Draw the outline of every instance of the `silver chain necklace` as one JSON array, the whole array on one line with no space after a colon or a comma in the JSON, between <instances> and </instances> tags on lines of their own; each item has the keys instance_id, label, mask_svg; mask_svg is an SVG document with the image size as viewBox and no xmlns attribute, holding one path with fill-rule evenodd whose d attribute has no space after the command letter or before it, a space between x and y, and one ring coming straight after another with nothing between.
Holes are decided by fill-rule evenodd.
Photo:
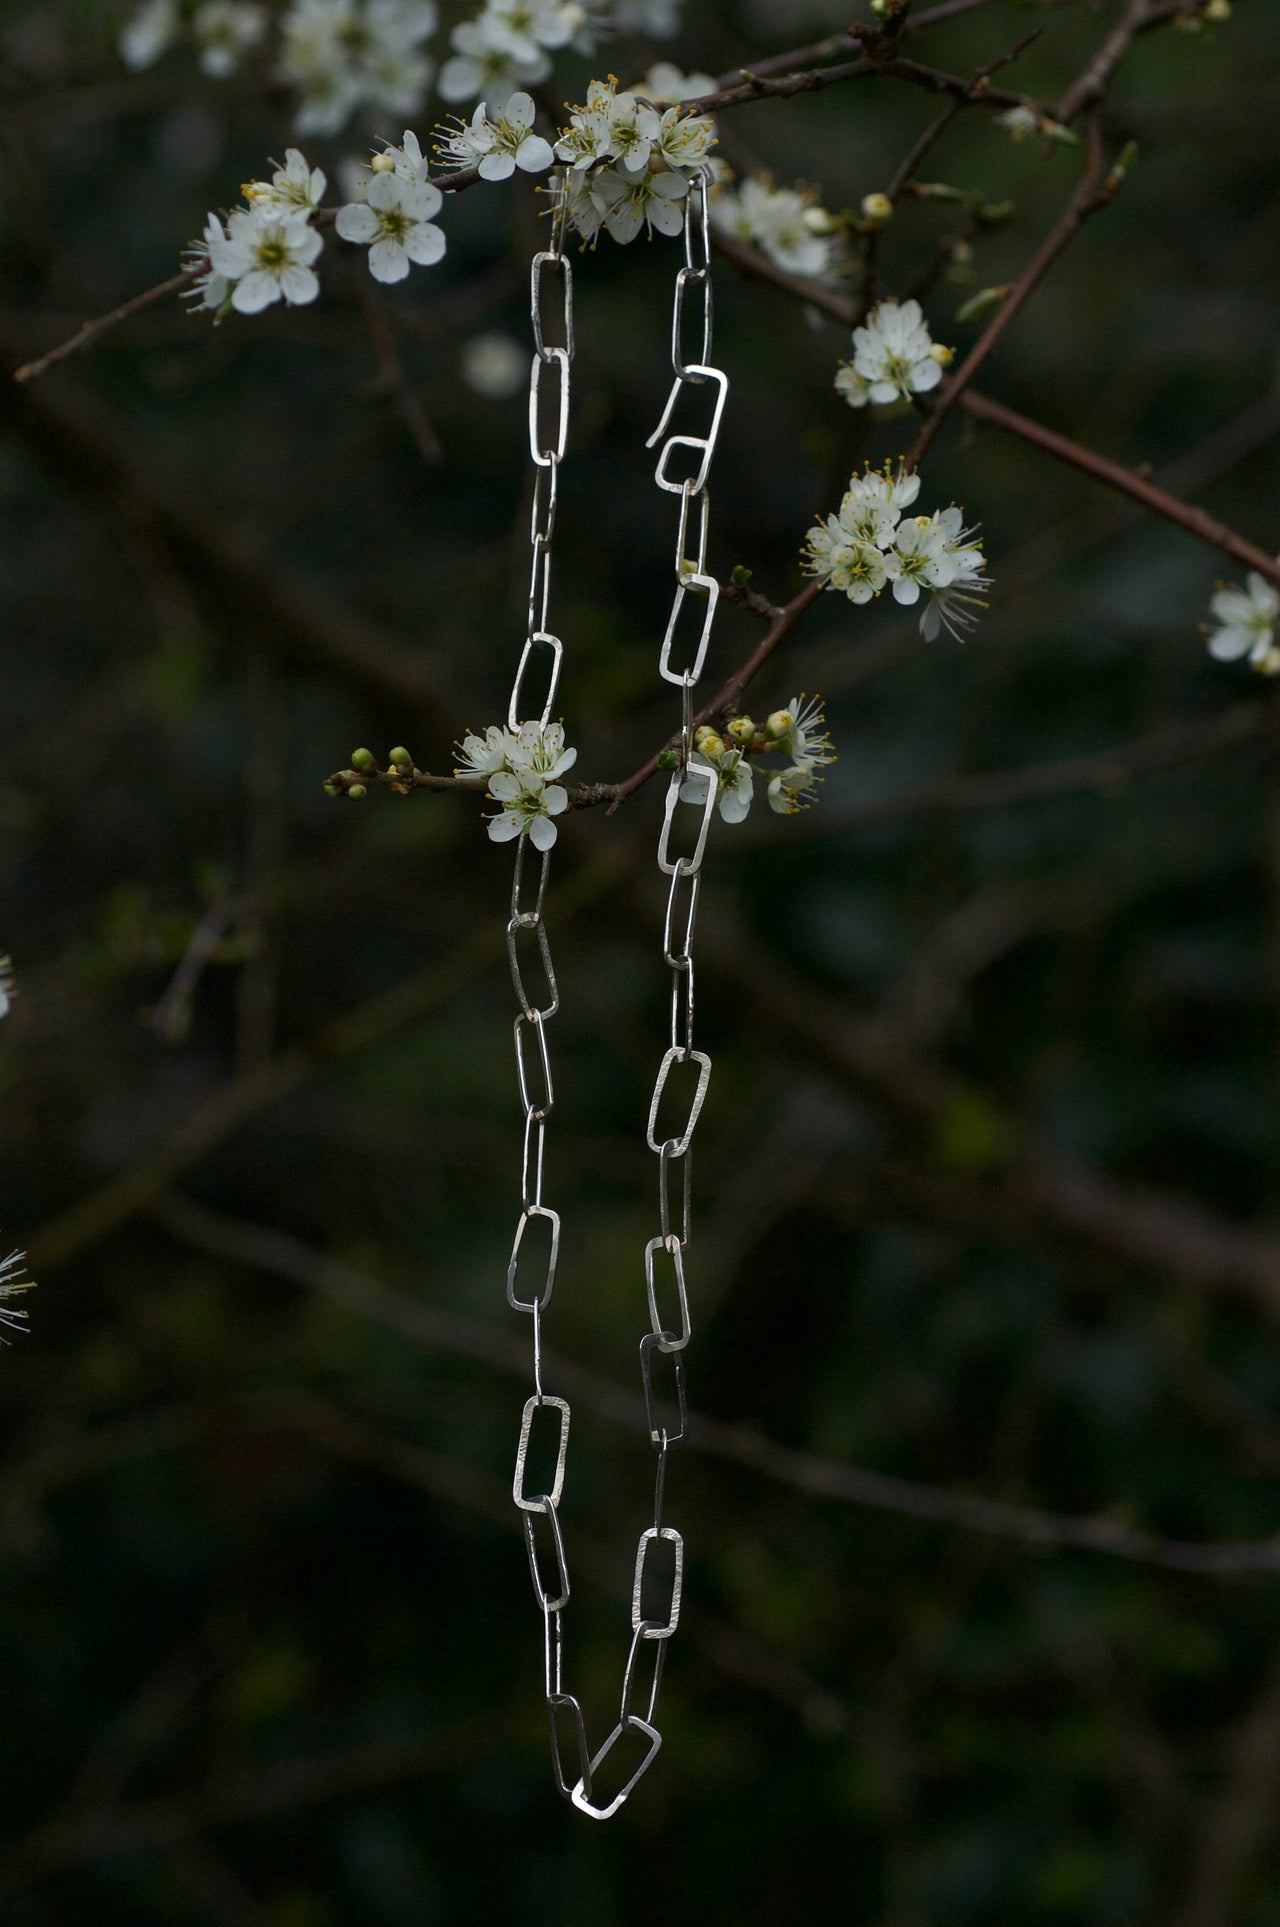
<instances>
[{"instance_id":1,"label":"silver chain necklace","mask_svg":"<svg viewBox=\"0 0 1280 1927\"><path fill-rule=\"evenodd\" d=\"M711 364L712 294L706 177L692 180L685 205L684 262L676 274L671 336L672 388L649 447L661 444L654 477L659 490L679 496L674 599L659 658L659 676L681 690L680 766L671 770L657 852L658 869L669 881L661 951L671 974L670 1038L657 1072L646 1128L647 1145L658 1156L658 1233L644 1248L644 1271L650 1328L640 1340L640 1363L649 1434L657 1456L652 1521L638 1536L631 1605L631 1637L617 1721L597 1751L590 1750L580 1701L564 1687L563 1616L571 1591L558 1512L566 1470L571 1407L543 1386L542 1321L553 1291L562 1229L558 1212L543 1202L545 1134L555 1100L546 1028L560 1004L544 913L550 852L535 852L536 876L525 879L528 837L518 838L506 941L518 1009L514 1024L517 1082L524 1115L520 1213L507 1272L507 1303L532 1319L533 1391L523 1408L512 1493L522 1518L534 1594L544 1619L544 1683L555 1783L578 1810L600 1820L617 1813L662 1746L655 1718L666 1649L679 1621L685 1545L679 1530L663 1522L667 1455L685 1433L684 1350L692 1334L683 1261L690 1239L691 1144L708 1088L712 1059L694 1047L694 932L703 859L717 796L715 772L692 764L693 693L704 666L719 595L718 580L706 572L710 504L707 484L728 388L727 376ZM546 659L546 693L539 721L549 723L563 663L563 643L548 627L553 539L560 467L566 448L574 341L572 268L565 252L565 184L559 181L549 244L531 263L531 315L534 345L529 394L529 435L534 474L528 626L507 709L510 730L530 717L524 686L536 657ZM668 432L685 389L714 387L712 419L704 435ZM542 1422L558 1428L550 1491L526 1490L534 1426ZM538 1219L550 1244L540 1289L522 1296L518 1277L525 1234ZM658 1136L658 1118L673 1078L687 1066L694 1081L683 1126L676 1135ZM619 1744L635 1740L643 1751L629 1778L606 1799L596 1786L606 1759ZM682 611L689 597L704 603L691 663L676 667ZM699 809L692 851L672 855L677 803L683 798ZM553 344L544 321L544 283L559 281L561 296ZM686 298L697 304L698 359L685 358ZM547 1000L536 1004L525 981L535 945ZM660 1565L666 1567L663 1617L645 1617L645 1597L661 1583ZM696 464L695 473L677 481L668 470L677 449ZM663 1401L656 1383L663 1359L671 1362L670 1396ZM675 1408L674 1432L661 1414ZM692 560L688 542L697 519Z\"/></svg>"}]
</instances>

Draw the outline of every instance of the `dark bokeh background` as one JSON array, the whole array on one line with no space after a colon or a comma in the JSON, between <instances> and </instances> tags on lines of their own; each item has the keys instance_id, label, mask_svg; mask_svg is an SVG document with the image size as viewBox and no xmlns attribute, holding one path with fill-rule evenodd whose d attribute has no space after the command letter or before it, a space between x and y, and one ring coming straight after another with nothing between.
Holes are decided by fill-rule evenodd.
<instances>
[{"instance_id":1,"label":"dark bokeh background","mask_svg":"<svg viewBox=\"0 0 1280 1927\"><path fill-rule=\"evenodd\" d=\"M533 201L498 188L447 206L448 262L384 296L409 387L444 451L426 464L378 367L361 264L329 245L321 303L219 328L163 305L0 405L0 542L5 705L1 930L23 990L0 1035L0 1226L38 1261L31 1332L0 1357L4 1910L13 1927L218 1920L295 1927L842 1919L884 1927L1080 1922L1256 1927L1280 1921L1280 1674L1275 1579L1196 1576L1013 1537L804 1493L758 1440L937 1488L1195 1541L1265 1540L1278 1528L1280 1231L1275 1212L1280 823L1268 685L1208 660L1198 628L1224 559L993 431L947 430L929 463L924 501L958 500L984 524L997 590L974 641L925 647L888 598L863 611L826 596L750 698L759 714L801 688L825 693L841 757L811 815L717 829L703 899L700 1023L716 1062L696 1166L691 1403L755 1437L675 1460L668 1513L689 1544L687 1611L666 1672L660 1761L609 1828L565 1810L548 1784L539 1627L507 1493L524 1380L501 1356L527 1338L501 1289L517 1194L518 1131L500 924L509 867L466 798L328 800L320 785L360 741L444 768L455 734L498 717L521 634L527 474L522 400L482 401L458 377L464 342L497 326L523 344ZM1141 143L1131 180L1056 269L983 376L989 391L1126 463L1146 464L1267 547L1274 543L1279 200L1274 8L1255 0L1218 34L1152 34L1119 71L1107 131ZM549 1187L567 1225L549 1343L600 1382L573 1397L571 1674L599 1734L616 1695L650 1454L599 1388L633 1389L654 1181L642 1123L666 1018L652 853L660 797L650 788L618 815L569 820L557 856L552 930L563 993ZM248 77L219 90L178 57L140 80L120 76L105 6L3 5L3 355L15 364L147 283L288 137L284 112ZM668 592L670 519L642 446L662 399L673 244L655 241L582 259L574 422L558 538L565 711L584 777L621 777L667 734L653 663ZM802 533L859 460L898 453L912 424L850 417L830 387L847 335L722 269L717 350L734 383L715 484L714 565L792 594ZM846 206L883 183L935 105L887 81L726 116L735 151ZM1079 154L1017 146L978 113L960 119L925 174L1018 203L963 287L943 282L928 301L935 336L967 345L959 304L1017 271L1070 192ZM920 57L966 72L1044 22L1015 79L1052 99L1080 69L1117 9L991 5L915 44ZM662 52L716 72L806 39L832 16L723 3ZM890 287L926 263L955 208L907 206L882 248ZM207 915L215 952L166 1038L152 1015ZM404 1302L458 1319L454 1352L389 1327ZM759 635L744 611L725 609L712 670L726 673Z\"/></svg>"}]
</instances>

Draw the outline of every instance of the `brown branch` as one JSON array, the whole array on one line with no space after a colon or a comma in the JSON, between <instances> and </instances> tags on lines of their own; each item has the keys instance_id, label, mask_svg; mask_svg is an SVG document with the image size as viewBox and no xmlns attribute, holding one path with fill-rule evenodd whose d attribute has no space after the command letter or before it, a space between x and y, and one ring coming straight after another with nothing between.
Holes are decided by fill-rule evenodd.
<instances>
[{"instance_id":1,"label":"brown branch","mask_svg":"<svg viewBox=\"0 0 1280 1927\"><path fill-rule=\"evenodd\" d=\"M1067 125L1081 113L1094 106L1103 98L1115 67L1147 23L1149 0L1129 0L1121 19L1106 37L1091 61L1059 101L1053 116L1060 124Z\"/></svg>"},{"instance_id":2,"label":"brown branch","mask_svg":"<svg viewBox=\"0 0 1280 1927\"><path fill-rule=\"evenodd\" d=\"M20 436L71 488L106 505L112 515L145 521L186 576L209 587L251 645L312 673L326 670L359 687L433 714L440 701L438 674L429 654L399 641L368 616L291 578L264 557L255 530L220 520L191 494L180 477L141 456L102 404L77 390L66 396L23 388L0 376L0 427Z\"/></svg>"},{"instance_id":3,"label":"brown branch","mask_svg":"<svg viewBox=\"0 0 1280 1927\"><path fill-rule=\"evenodd\" d=\"M13 381L24 383L43 375L52 367L86 350L99 336L169 295L182 292L191 286L198 269L188 269L178 272L106 313L87 321L69 338L37 359L24 364L13 372Z\"/></svg>"},{"instance_id":4,"label":"brown branch","mask_svg":"<svg viewBox=\"0 0 1280 1927\"><path fill-rule=\"evenodd\" d=\"M249 1119L331 1065L342 1062L442 1008L498 957L502 937L487 929L467 937L428 966L379 996L322 1026L309 1041L284 1050L231 1083L198 1108L152 1154L84 1196L31 1237L27 1246L33 1268L48 1270L67 1261L151 1207L155 1199L214 1146ZM608 893L626 872L622 856L616 851L579 869L559 890L559 915L564 920Z\"/></svg>"},{"instance_id":5,"label":"brown branch","mask_svg":"<svg viewBox=\"0 0 1280 1927\"><path fill-rule=\"evenodd\" d=\"M1094 127L1091 131L1087 169L1063 214L1037 250L959 368L940 388L935 402L903 465L907 470L918 470L947 416L1043 278L1089 217L1108 203L1114 192L1115 174L1104 174L1100 137Z\"/></svg>"},{"instance_id":6,"label":"brown branch","mask_svg":"<svg viewBox=\"0 0 1280 1927\"><path fill-rule=\"evenodd\" d=\"M946 1524L1041 1549L1084 1550L1173 1571L1203 1574L1280 1575L1280 1545L1273 1540L1206 1543L1166 1540L1103 1516L1081 1518L974 1496L853 1466L782 1445L745 1426L725 1423L690 1411L687 1418L687 1441L694 1452L748 1469L792 1490L933 1523ZM179 1199L165 1198L154 1213L169 1230L198 1248L304 1286L417 1342L474 1358L522 1378L528 1377L528 1344L457 1314L443 1312L394 1291L282 1233L238 1221ZM559 1355L543 1350L545 1380L614 1422L645 1432L649 1421L643 1399Z\"/></svg>"},{"instance_id":7,"label":"brown branch","mask_svg":"<svg viewBox=\"0 0 1280 1927\"><path fill-rule=\"evenodd\" d=\"M1112 488L1231 557L1236 562L1280 586L1280 562L1204 510L1184 502L1137 473L970 389L960 398L960 406L976 420L985 421L1025 441Z\"/></svg>"},{"instance_id":8,"label":"brown branch","mask_svg":"<svg viewBox=\"0 0 1280 1927\"><path fill-rule=\"evenodd\" d=\"M1275 728L1275 714L1270 702L1236 703L1207 720L1174 724L1111 749L1011 769L946 776L901 793L845 807L836 806L811 815L806 822L807 837L825 839L891 823L973 813L1072 794L1114 797L1134 778L1263 738ZM772 830L740 837L741 847L762 847L775 841ZM791 826L779 824L776 836L781 841Z\"/></svg>"}]
</instances>

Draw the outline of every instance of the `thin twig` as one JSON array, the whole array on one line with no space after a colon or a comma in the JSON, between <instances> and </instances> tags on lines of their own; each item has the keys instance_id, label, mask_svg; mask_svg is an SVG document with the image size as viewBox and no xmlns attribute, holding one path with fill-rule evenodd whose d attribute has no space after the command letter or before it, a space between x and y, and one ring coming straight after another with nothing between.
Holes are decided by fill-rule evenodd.
<instances>
[{"instance_id":1,"label":"thin twig","mask_svg":"<svg viewBox=\"0 0 1280 1927\"><path fill-rule=\"evenodd\" d=\"M906 1517L975 1531L1041 1550L1084 1550L1173 1571L1211 1575L1280 1575L1280 1544L1273 1540L1204 1543L1167 1540L1104 1516L1076 1517L947 1490L869 1470L782 1445L749 1428L689 1412L685 1431L690 1448L706 1456L739 1465L792 1489ZM154 1214L171 1232L201 1249L297 1283L415 1341L471 1357L521 1377L528 1375L527 1348L516 1338L396 1292L280 1232L229 1218L176 1197L158 1199ZM612 1421L646 1431L649 1423L644 1399L545 1349L542 1362L546 1379Z\"/></svg>"},{"instance_id":2,"label":"thin twig","mask_svg":"<svg viewBox=\"0 0 1280 1927\"><path fill-rule=\"evenodd\" d=\"M947 416L1043 278L1088 218L1108 203L1114 191L1114 174L1105 174L1100 136L1094 127L1091 131L1087 168L1066 209L1045 238L958 369L940 388L935 404L903 464L907 470L918 470Z\"/></svg>"}]
</instances>

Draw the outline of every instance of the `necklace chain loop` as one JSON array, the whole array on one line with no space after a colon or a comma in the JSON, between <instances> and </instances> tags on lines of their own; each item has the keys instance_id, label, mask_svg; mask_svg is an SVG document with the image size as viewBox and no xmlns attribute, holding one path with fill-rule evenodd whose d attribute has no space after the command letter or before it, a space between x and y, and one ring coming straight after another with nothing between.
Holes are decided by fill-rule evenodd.
<instances>
[{"instance_id":1,"label":"necklace chain loop","mask_svg":"<svg viewBox=\"0 0 1280 1927\"><path fill-rule=\"evenodd\" d=\"M658 1066L645 1141L658 1159L658 1233L644 1248L644 1279L651 1326L638 1345L647 1424L656 1459L652 1522L639 1535L634 1564L630 1643L616 1724L593 1755L579 1700L565 1688L563 1615L571 1590L558 1511L566 1474L571 1413L568 1402L543 1390L542 1319L552 1297L560 1249L560 1215L542 1201L546 1131L555 1100L547 1027L561 1006L544 913L550 853L528 854L526 837L517 841L507 940L511 978L519 1008L514 1024L517 1083L524 1117L520 1214L508 1267L507 1302L532 1319L534 1393L524 1404L512 1491L522 1521L534 1594L544 1620L544 1685L555 1785L582 1813L603 1820L617 1812L654 1759L662 1743L655 1719L668 1642L678 1626L684 1577L684 1537L663 1520L667 1454L684 1439L686 1423L684 1351L692 1332L684 1263L691 1233L691 1143L711 1078L711 1056L694 1047L693 941L703 860L717 796L716 774L693 763L693 690L702 675L719 594L718 579L706 571L710 502L707 486L728 388L727 376L711 364L712 306L706 175L691 182L685 206L684 261L675 278L671 341L674 382L649 447L661 445L654 474L658 489L679 496L673 605L659 653L659 675L681 689L681 767L671 773L658 844L658 869L671 879L660 946L671 977L670 1041ZM564 251L565 180L557 179L550 245L532 258L530 300L534 349L529 386L529 439L534 472L530 529L531 571L526 637L511 690L508 726L528 720L524 684L539 654L549 657L541 724L549 722L563 662L562 641L548 627L560 468L567 447L574 340L572 267ZM686 388L715 388L710 424L702 435L669 431ZM552 1419L558 1428L549 1491L527 1491L532 1437ZM681 612L690 596L703 605L690 665L673 667ZM608 1756L625 1745L627 1779L607 1800L592 1792ZM681 791L699 809L690 852L672 854ZM516 1289L525 1238L537 1233L546 1259L524 1254L526 1275L542 1284ZM684 1123L658 1136L659 1112L677 1103L676 1080ZM673 481L670 465L682 452L695 473ZM698 360L685 360L685 326L697 337ZM659 1617L645 1617L651 1591L666 1600ZM685 323L686 291L692 286L702 297ZM547 1002L537 1003L528 974L545 982ZM558 285L561 299L550 316L551 290Z\"/></svg>"}]
</instances>

